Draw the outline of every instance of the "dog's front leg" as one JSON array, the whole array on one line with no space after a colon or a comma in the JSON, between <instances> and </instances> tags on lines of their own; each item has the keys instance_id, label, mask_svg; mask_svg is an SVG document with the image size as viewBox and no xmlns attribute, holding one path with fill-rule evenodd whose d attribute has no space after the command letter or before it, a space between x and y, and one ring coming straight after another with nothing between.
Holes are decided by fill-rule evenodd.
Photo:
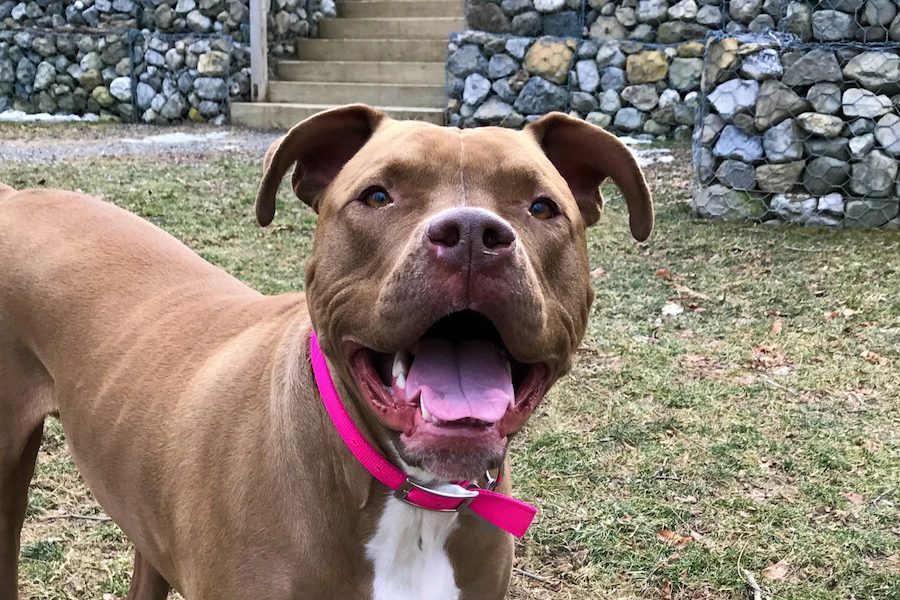
<instances>
[{"instance_id":1,"label":"dog's front leg","mask_svg":"<svg viewBox=\"0 0 900 600\"><path fill-rule=\"evenodd\" d=\"M135 550L134 570L131 585L126 600L166 600L171 588L169 584L151 564L143 557L139 551Z\"/></svg>"}]
</instances>

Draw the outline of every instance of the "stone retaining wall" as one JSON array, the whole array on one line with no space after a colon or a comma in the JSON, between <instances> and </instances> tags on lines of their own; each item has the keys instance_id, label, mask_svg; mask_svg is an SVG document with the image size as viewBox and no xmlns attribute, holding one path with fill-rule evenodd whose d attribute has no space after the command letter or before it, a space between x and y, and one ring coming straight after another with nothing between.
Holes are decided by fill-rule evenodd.
<instances>
[{"instance_id":1,"label":"stone retaining wall","mask_svg":"<svg viewBox=\"0 0 900 600\"><path fill-rule=\"evenodd\" d=\"M900 180L900 48L852 45L818 46L787 40L783 42L729 37L710 41L704 68L704 91L694 150L697 185L693 202L698 215L714 218L776 220L820 226L869 227L900 227Z\"/></svg>"},{"instance_id":2,"label":"stone retaining wall","mask_svg":"<svg viewBox=\"0 0 900 600\"><path fill-rule=\"evenodd\" d=\"M15 109L31 112L97 114L128 121L164 123L187 120L225 122L231 100L249 99L249 1L239 0L0 0L0 110ZM269 54L272 59L295 54L295 38L315 35L318 19L334 15L334 0L272 0L268 21Z\"/></svg>"},{"instance_id":3,"label":"stone retaining wall","mask_svg":"<svg viewBox=\"0 0 900 600\"><path fill-rule=\"evenodd\" d=\"M574 38L527 38L475 32L465 32L452 37L448 54L448 87L450 123L457 126L499 125L517 128L529 119L553 110L565 111L618 133L689 138L696 116L700 78L703 67L703 44L694 42L662 47L636 42L596 42Z\"/></svg>"}]
</instances>

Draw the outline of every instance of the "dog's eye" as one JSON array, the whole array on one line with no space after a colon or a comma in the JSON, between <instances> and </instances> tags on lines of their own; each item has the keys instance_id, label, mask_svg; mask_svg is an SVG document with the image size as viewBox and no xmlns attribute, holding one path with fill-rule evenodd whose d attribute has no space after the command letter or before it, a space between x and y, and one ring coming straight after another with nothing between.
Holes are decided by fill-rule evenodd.
<instances>
[{"instance_id":1,"label":"dog's eye","mask_svg":"<svg viewBox=\"0 0 900 600\"><path fill-rule=\"evenodd\" d=\"M538 219L545 220L549 219L559 214L559 210L555 203L548 198L539 198L532 203L529 209L529 213Z\"/></svg>"},{"instance_id":2,"label":"dog's eye","mask_svg":"<svg viewBox=\"0 0 900 600\"><path fill-rule=\"evenodd\" d=\"M393 201L387 191L379 187L372 187L364 192L361 198L362 202L373 208L381 208L393 203Z\"/></svg>"}]
</instances>

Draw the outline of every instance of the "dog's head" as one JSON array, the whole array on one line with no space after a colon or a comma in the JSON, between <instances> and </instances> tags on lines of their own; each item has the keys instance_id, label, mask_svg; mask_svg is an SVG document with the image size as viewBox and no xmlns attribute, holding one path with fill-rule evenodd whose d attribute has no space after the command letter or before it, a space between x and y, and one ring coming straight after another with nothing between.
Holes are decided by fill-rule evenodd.
<instances>
[{"instance_id":1,"label":"dog's head","mask_svg":"<svg viewBox=\"0 0 900 600\"><path fill-rule=\"evenodd\" d=\"M585 330L593 294L589 279L585 229L598 220L602 203L598 185L610 177L626 196L633 237L647 239L654 223L650 195L641 172L630 151L605 130L559 113L548 114L519 132L492 127L464 130L393 120L367 106L353 105L321 113L300 123L270 147L256 207L259 224L268 225L274 217L276 192L283 175L293 166L293 192L317 212L319 221L306 277L309 310L322 347L348 388L356 392L405 462L444 480L471 479L502 462L509 436L519 431L551 386L568 369Z\"/></svg>"}]
</instances>

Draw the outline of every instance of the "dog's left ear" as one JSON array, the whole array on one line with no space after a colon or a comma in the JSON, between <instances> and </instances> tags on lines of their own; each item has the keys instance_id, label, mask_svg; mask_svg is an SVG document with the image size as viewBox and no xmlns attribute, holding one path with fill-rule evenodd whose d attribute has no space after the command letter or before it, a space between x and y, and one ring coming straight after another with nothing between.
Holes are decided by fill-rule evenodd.
<instances>
[{"instance_id":1,"label":"dog's left ear","mask_svg":"<svg viewBox=\"0 0 900 600\"><path fill-rule=\"evenodd\" d=\"M285 135L272 143L265 155L263 178L256 197L256 215L260 226L267 226L274 218L277 192L281 181L289 168L293 165L292 186L296 196L317 211L320 196L343 167L365 144L386 116L366 105L356 104L325 111L308 118L296 125Z\"/></svg>"},{"instance_id":2,"label":"dog's left ear","mask_svg":"<svg viewBox=\"0 0 900 600\"><path fill-rule=\"evenodd\" d=\"M616 137L603 129L562 113L553 112L531 123L525 129L538 143L546 155L566 181L588 226L593 225L598 220L603 202L598 186L606 179L611 178L623 193L628 207L632 236L639 241L647 240L652 230L654 218L651 195L641 170L630 150Z\"/></svg>"}]
</instances>

